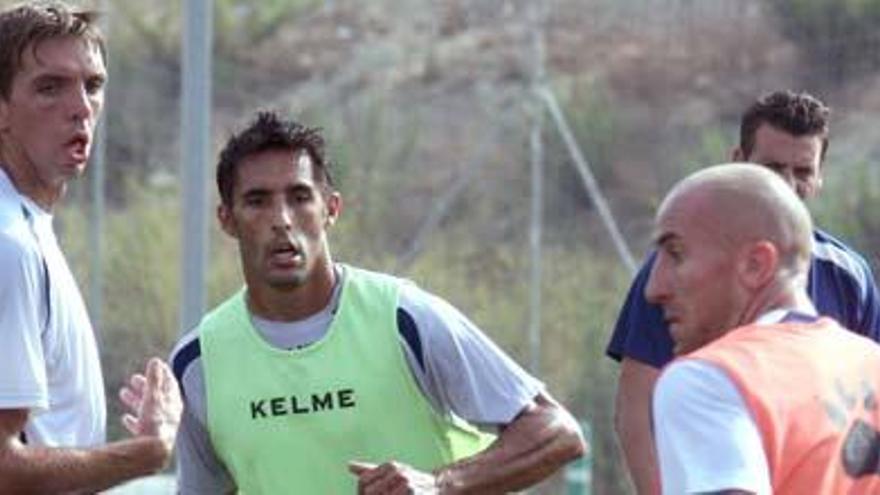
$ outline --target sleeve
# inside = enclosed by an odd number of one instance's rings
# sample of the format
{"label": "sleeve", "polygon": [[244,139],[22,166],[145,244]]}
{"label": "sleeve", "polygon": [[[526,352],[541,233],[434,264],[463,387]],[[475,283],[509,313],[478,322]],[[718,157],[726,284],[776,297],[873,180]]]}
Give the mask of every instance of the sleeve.
{"label": "sleeve", "polygon": [[508,424],[544,389],[544,384],[529,374],[487,337],[459,311],[447,302],[406,283],[401,292],[400,309],[409,313],[421,339],[424,367],[410,365],[425,394],[441,414],[451,412],[469,422],[483,426],[494,426]]}
{"label": "sleeve", "polygon": [[184,408],[176,441],[177,477],[178,493],[182,495],[211,493],[216,494],[234,493],[236,489],[235,483],[222,462],[215,453],[206,425],[206,416],[204,376],[200,358],[199,343],[196,332],[192,331],[181,339],[169,359],[179,382],[184,401]]}
{"label": "sleeve", "polygon": [[862,258],[861,263],[864,273],[865,285],[859,313],[861,316],[858,327],[854,329],[860,333],[877,342],[880,342],[880,296],[873,273],[867,264]]}
{"label": "sleeve", "polygon": [[646,300],[644,293],[656,254],[652,252],[635,277],[619,314],[612,336],[606,349],[606,356],[619,361],[625,358],[634,359],[660,369],[673,358],[673,345],[668,326],[664,320],[661,307],[650,303]]}
{"label": "sleeve", "polygon": [[663,494],[690,494],[736,489],[762,494],[771,494],[768,468],[759,431],[736,387],[722,370],[708,363],[692,360],[673,363],[665,370],[658,381],[653,398],[652,412]]}
{"label": "sleeve", "polygon": [[46,307],[42,259],[36,251],[32,252],[15,239],[4,236],[0,238],[0,269],[3,273],[3,282],[0,286],[0,333],[3,343],[0,347],[0,361],[3,365],[3,372],[0,376],[0,409],[22,408],[44,410],[48,408],[48,389],[42,335]]}
{"label": "sleeve", "polygon": [[192,412],[189,408],[185,407],[181,420],[176,441],[177,469],[177,484],[180,495],[194,495],[210,493],[217,494],[233,493],[236,489],[231,477],[225,467],[215,455],[208,433],[204,425]]}

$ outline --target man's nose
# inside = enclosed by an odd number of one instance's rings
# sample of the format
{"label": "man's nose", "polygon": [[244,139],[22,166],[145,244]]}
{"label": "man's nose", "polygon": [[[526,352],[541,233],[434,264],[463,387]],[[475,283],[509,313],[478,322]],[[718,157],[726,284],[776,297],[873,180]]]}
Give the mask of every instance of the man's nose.
{"label": "man's nose", "polygon": [[69,99],[69,109],[71,118],[77,121],[86,121],[90,119],[97,110],[95,103],[90,95],[84,86],[78,85],[72,92]]}
{"label": "man's nose", "polygon": [[667,299],[668,292],[665,277],[664,270],[658,257],[654,263],[649,274],[647,282],[644,291],[644,295],[647,301],[653,304],[660,304]]}
{"label": "man's nose", "polygon": [[291,207],[283,201],[278,201],[276,205],[273,209],[273,227],[279,229],[288,230],[293,224],[294,213]]}

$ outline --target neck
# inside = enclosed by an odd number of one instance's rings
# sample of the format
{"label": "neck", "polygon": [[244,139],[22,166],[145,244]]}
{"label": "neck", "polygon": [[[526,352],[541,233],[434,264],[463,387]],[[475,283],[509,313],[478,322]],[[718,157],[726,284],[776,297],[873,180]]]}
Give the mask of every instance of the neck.
{"label": "neck", "polygon": [[756,321],[764,314],[774,310],[796,310],[810,314],[817,312],[805,289],[805,282],[801,280],[782,280],[768,286],[762,291],[755,295],[740,314],[738,326],[750,324]]}
{"label": "neck", "polygon": [[25,159],[21,158],[17,153],[12,152],[5,147],[0,146],[0,166],[4,171],[19,194],[27,197],[43,209],[51,212],[63,195],[66,189],[66,182],[54,187],[47,184],[42,184],[33,166],[28,166]]}
{"label": "neck", "polygon": [[330,303],[337,278],[331,262],[323,266],[317,267],[306,282],[294,287],[277,287],[266,285],[248,283],[246,299],[250,312],[261,318],[276,321],[298,321],[309,317],[321,311]]}

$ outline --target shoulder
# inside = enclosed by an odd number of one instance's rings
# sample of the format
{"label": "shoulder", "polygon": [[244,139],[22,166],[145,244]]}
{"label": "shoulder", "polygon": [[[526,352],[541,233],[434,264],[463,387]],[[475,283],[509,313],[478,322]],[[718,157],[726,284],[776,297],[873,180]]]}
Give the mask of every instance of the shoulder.
{"label": "shoulder", "polygon": [[709,363],[695,359],[682,359],[674,362],[665,368],[658,381],[653,400],[653,419],[663,493],[714,493],[734,487],[754,493],[770,493],[769,475],[760,434],[739,392],[723,371]]}
{"label": "shoulder", "polygon": [[201,366],[201,349],[199,337],[198,328],[188,332],[178,340],[171,353],[169,360],[175,377],[183,387],[185,379],[190,369]]}
{"label": "shoulder", "polygon": [[16,280],[28,274],[35,276],[43,271],[43,258],[35,237],[30,232],[25,221],[21,220],[0,225],[0,269],[3,273],[5,281]]}
{"label": "shoulder", "polygon": [[709,408],[720,406],[725,403],[739,402],[740,394],[727,374],[715,365],[696,359],[684,359],[675,361],[664,368],[658,380],[655,391],[655,404],[679,408],[683,406],[690,409]]}
{"label": "shoulder", "polygon": [[708,435],[717,426],[727,424],[735,418],[749,417],[749,413],[742,395],[733,381],[722,369],[711,363],[698,359],[679,359],[664,368],[657,382],[652,401],[656,429],[668,435],[677,432],[690,431]]}
{"label": "shoulder", "polygon": [[17,224],[24,224],[24,217],[22,207],[23,207],[21,198],[14,192],[0,185],[0,231],[4,231]]}
{"label": "shoulder", "polygon": [[622,313],[638,314],[644,311],[644,307],[650,304],[645,300],[644,291],[649,279],[651,271],[656,260],[657,252],[655,249],[648,253],[643,263],[634,277],[630,286]]}
{"label": "shoulder", "polygon": [[873,284],[873,280],[870,274],[870,270],[864,258],[857,252],[836,238],[817,228],[814,232],[813,257],[813,265],[819,276],[845,276],[851,278],[861,286]]}
{"label": "shoulder", "polygon": [[409,280],[390,274],[371,270],[342,263],[336,264],[340,268],[342,276],[349,282],[368,281],[375,283],[384,284],[394,286],[403,283],[409,282]]}
{"label": "shoulder", "polygon": [[643,293],[653,266],[656,260],[657,252],[656,250],[651,250],[640,267],[633,280],[630,288],[628,298],[644,298]]}
{"label": "shoulder", "polygon": [[651,271],[656,259],[656,251],[651,251],[633,280],[625,299],[619,311],[612,335],[606,350],[606,355],[619,361],[625,357],[659,368],[671,361],[673,344],[660,306],[647,301],[644,293]]}
{"label": "shoulder", "polygon": [[20,202],[14,202],[0,192],[0,260],[5,262],[24,259],[28,258],[39,252],[35,237],[31,230],[24,213]]}
{"label": "shoulder", "polygon": [[434,334],[439,333],[454,337],[464,333],[480,332],[478,327],[472,322],[458,309],[446,300],[423,289],[411,281],[406,281],[400,285],[400,294],[398,302],[398,308],[399,324],[401,319],[417,328],[420,334],[430,333]]}

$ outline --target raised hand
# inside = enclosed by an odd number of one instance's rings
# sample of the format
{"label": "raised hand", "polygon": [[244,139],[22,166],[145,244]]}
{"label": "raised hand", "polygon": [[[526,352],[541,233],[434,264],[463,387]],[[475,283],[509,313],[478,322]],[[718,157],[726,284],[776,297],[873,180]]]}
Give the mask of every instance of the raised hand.
{"label": "raised hand", "polygon": [[132,375],[127,386],[123,387],[119,393],[120,398],[130,411],[122,417],[122,421],[127,430],[136,437],[152,437],[160,440],[169,458],[174,445],[183,407],[178,385],[170,369],[161,359],[153,357],[149,360],[143,374]]}

